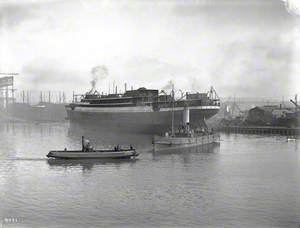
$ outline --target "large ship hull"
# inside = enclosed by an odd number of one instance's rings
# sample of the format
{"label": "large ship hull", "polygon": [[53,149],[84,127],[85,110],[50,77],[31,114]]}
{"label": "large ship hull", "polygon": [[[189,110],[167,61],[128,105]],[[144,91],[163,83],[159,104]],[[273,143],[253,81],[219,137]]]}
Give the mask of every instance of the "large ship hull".
{"label": "large ship hull", "polygon": [[[108,109],[94,108],[77,108],[73,109],[67,106],[67,114],[70,122],[87,126],[91,126],[102,131],[120,131],[144,133],[161,134],[171,129],[172,119],[172,109],[162,109],[158,111],[154,111],[149,107],[138,107],[134,109],[130,109],[112,108]],[[208,119],[217,113],[219,109],[219,106],[199,106],[195,107],[190,107],[190,125],[194,128],[203,127],[205,119]],[[174,108],[174,129],[182,127],[182,122],[183,108]]]}

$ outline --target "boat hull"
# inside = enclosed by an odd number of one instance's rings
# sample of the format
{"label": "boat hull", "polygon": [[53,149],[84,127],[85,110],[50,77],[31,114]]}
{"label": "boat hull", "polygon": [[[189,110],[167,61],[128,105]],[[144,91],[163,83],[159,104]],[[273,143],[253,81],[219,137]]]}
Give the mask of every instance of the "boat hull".
{"label": "boat hull", "polygon": [[69,159],[120,159],[136,157],[138,156],[138,153],[134,150],[124,150],[120,151],[106,151],[108,152],[102,151],[94,151],[90,152],[76,151],[50,151],[47,156],[49,158]]}
{"label": "boat hull", "polygon": [[[96,127],[100,130],[113,130],[134,132],[143,133],[159,134],[170,130],[172,119],[172,111],[160,111],[130,112],[98,112],[86,110],[73,110],[67,107],[67,112],[68,118],[72,124],[80,124],[86,126],[92,126]],[[193,128],[203,127],[205,124],[205,120],[213,116],[219,111],[219,107],[213,106],[208,108],[194,109],[190,108],[190,126]],[[182,117],[183,113],[182,110],[174,110],[174,127],[177,128],[181,127],[182,123]]]}
{"label": "boat hull", "polygon": [[212,144],[218,144],[220,141],[220,135],[217,133],[213,133],[215,134],[210,134],[201,136],[189,137],[173,137],[169,136],[163,137],[159,136],[155,136],[153,141],[154,149],[155,150],[157,151],[162,150],[167,150],[174,149],[187,148],[200,146]]}

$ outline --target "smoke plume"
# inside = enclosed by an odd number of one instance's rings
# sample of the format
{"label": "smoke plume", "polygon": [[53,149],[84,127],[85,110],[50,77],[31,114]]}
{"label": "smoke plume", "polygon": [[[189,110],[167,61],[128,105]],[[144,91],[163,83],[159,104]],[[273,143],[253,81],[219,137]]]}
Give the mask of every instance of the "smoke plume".
{"label": "smoke plume", "polygon": [[173,80],[169,80],[167,83],[167,84],[161,89],[165,91],[165,90],[169,91],[173,89],[174,89],[174,81]]}
{"label": "smoke plume", "polygon": [[92,75],[92,79],[91,83],[92,89],[91,91],[94,91],[98,81],[103,79],[107,77],[108,75],[108,70],[106,66],[104,65],[99,65],[101,66],[97,66],[93,67],[91,71]]}
{"label": "smoke plume", "polygon": [[283,0],[286,6],[287,10],[291,13],[298,15],[300,15],[300,4],[299,0]]}

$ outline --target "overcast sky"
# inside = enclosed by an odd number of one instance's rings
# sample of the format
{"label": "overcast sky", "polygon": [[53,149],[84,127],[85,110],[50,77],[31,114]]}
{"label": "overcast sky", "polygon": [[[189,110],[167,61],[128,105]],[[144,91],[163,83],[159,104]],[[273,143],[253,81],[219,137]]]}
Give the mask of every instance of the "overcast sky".
{"label": "overcast sky", "polygon": [[97,85],[98,89],[107,92],[110,84],[114,81],[123,89],[124,82],[135,87],[162,88],[170,80],[174,80],[176,88],[188,91],[207,91],[211,85],[215,87],[220,96],[225,97],[236,95],[242,97],[266,97],[288,98],[300,92],[300,25],[297,13],[297,1],[288,3],[280,0],[245,0],[137,1],[55,0],[38,1],[28,0],[2,1],[0,5],[0,72],[17,72],[21,75],[16,77],[16,89],[47,90],[86,91],[90,88],[91,68],[98,65],[106,65],[108,69],[108,77]]}

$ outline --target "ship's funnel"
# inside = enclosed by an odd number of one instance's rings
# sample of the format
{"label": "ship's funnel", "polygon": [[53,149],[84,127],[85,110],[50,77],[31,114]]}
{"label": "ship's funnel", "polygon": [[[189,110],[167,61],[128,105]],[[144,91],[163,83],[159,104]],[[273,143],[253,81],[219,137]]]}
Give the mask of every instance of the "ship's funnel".
{"label": "ship's funnel", "polygon": [[183,124],[185,125],[189,125],[190,121],[190,112],[189,107],[184,107],[183,114]]}

